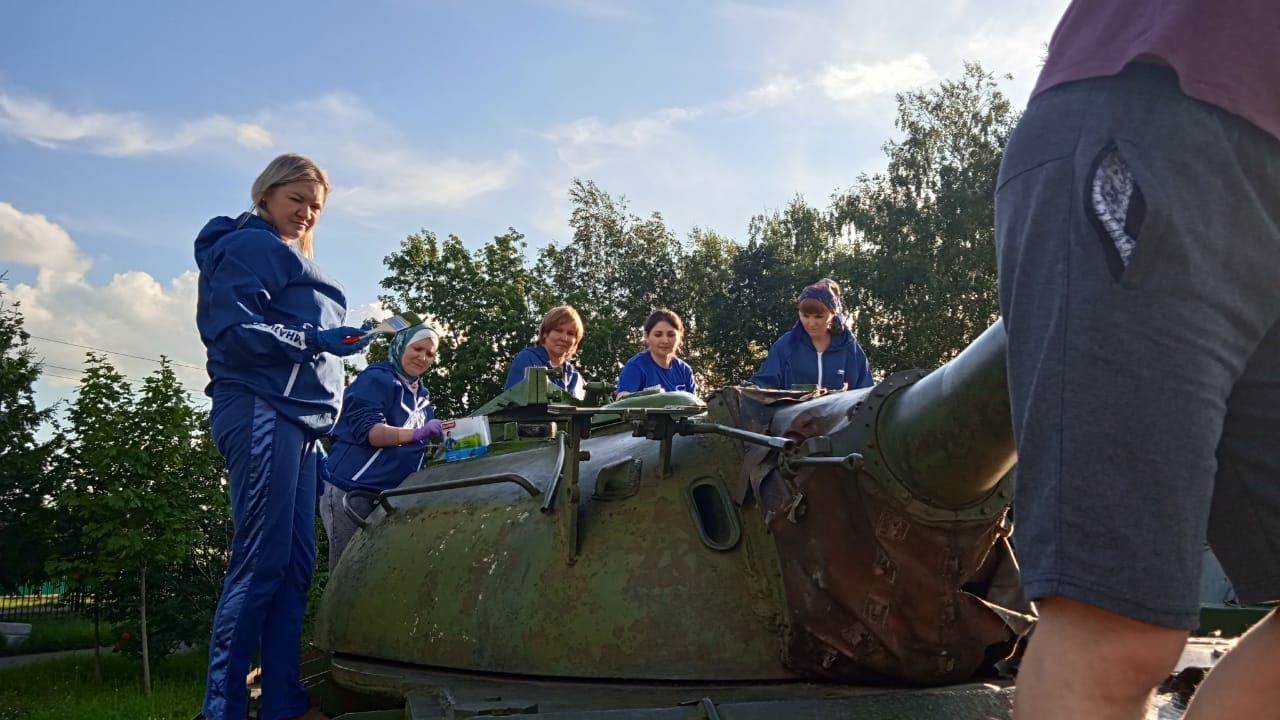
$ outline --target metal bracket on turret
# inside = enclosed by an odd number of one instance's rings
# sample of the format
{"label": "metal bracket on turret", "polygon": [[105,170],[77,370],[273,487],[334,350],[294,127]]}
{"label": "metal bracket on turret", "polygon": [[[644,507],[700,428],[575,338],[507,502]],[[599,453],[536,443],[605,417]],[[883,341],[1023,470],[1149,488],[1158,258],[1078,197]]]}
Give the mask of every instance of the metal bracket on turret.
{"label": "metal bracket on turret", "polygon": [[662,437],[655,437],[663,442],[663,467],[669,467],[670,434],[667,429],[684,417],[705,412],[705,408],[696,406],[677,406],[658,408],[616,408],[582,407],[552,404],[546,407],[546,413],[551,416],[564,418],[568,430],[562,440],[562,450],[557,460],[558,470],[542,506],[543,513],[556,513],[560,537],[565,549],[566,561],[571,564],[576,561],[579,550],[579,515],[581,504],[580,463],[590,460],[589,452],[582,450],[581,445],[591,434],[591,416],[602,413],[612,413],[632,421],[637,428],[641,426],[651,427]]}
{"label": "metal bracket on turret", "polygon": [[853,471],[860,469],[864,463],[863,455],[855,452],[844,456],[835,457],[831,455],[833,448],[832,439],[828,436],[823,435],[809,438],[802,443],[782,452],[779,456],[779,469],[789,477],[793,477],[807,466],[836,466],[846,470]]}

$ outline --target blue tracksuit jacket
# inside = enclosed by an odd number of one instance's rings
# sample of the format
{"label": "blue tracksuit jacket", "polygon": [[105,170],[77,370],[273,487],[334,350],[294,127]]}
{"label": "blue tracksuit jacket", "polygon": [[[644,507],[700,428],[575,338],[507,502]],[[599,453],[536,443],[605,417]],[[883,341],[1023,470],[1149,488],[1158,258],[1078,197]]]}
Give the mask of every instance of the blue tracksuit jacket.
{"label": "blue tracksuit jacket", "polygon": [[396,487],[409,475],[421,467],[426,445],[418,443],[378,448],[368,444],[368,433],[374,425],[384,423],[395,427],[418,428],[434,417],[427,388],[420,379],[415,392],[398,377],[389,361],[373,363],[359,374],[345,392],[341,417],[333,433],[334,441],[328,457],[329,482],[346,492],[355,489],[379,491]]}
{"label": "blue tracksuit jacket", "polygon": [[758,370],[747,382],[765,388],[788,389],[797,384],[808,384],[831,390],[854,389],[872,386],[873,382],[865,353],[849,330],[834,337],[826,351],[818,353],[801,323],[797,322],[795,326],[775,342]]}
{"label": "blue tracksuit jacket", "polygon": [[212,380],[205,391],[211,396],[222,391],[248,392],[264,400],[284,417],[319,435],[329,432],[338,416],[344,379],[341,358],[320,351],[315,343],[315,330],[342,326],[346,315],[346,298],[341,285],[280,239],[271,225],[257,215],[247,214],[239,218],[217,217],[208,222],[195,241],[195,259],[200,270],[197,312],[198,331],[207,349],[207,369]]}
{"label": "blue tracksuit jacket", "polygon": [[[534,345],[524,349],[513,359],[508,371],[503,390],[509,389],[524,379],[524,368],[542,366],[554,370],[545,349],[540,345]],[[578,371],[567,360],[562,367],[563,377],[559,378],[553,377],[549,379],[553,384],[565,390],[571,396],[580,400],[585,397],[585,382]]]}

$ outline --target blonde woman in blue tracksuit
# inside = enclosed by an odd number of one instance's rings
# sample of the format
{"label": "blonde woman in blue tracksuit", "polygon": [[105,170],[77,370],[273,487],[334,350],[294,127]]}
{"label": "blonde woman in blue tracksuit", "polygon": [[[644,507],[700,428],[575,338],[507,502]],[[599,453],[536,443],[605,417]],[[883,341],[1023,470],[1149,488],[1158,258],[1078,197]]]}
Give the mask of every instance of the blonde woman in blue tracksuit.
{"label": "blonde woman in blue tracksuit", "polygon": [[803,288],[797,300],[798,320],[793,328],[775,342],[758,370],[746,383],[764,388],[789,389],[797,385],[810,385],[832,391],[870,387],[873,383],[866,355],[843,320],[839,286],[829,278]]}
{"label": "blonde woman in blue tracksuit", "polygon": [[363,335],[363,328],[345,327],[346,299],[343,288],[312,261],[312,231],[330,190],[325,172],[304,156],[288,154],[271,161],[250,189],[253,211],[235,218],[217,217],[207,223],[194,244],[199,270],[197,325],[208,356],[211,436],[227,464],[234,533],[225,584],[214,616],[203,717],[212,720],[243,720],[246,715],[246,675],[254,655],[260,651],[262,694],[260,720],[321,719],[327,716],[311,707],[298,677],[302,622],[315,559],[314,519],[316,503],[317,437],[330,432],[339,414],[344,378],[341,357],[361,351],[370,338],[344,343],[344,339]]}

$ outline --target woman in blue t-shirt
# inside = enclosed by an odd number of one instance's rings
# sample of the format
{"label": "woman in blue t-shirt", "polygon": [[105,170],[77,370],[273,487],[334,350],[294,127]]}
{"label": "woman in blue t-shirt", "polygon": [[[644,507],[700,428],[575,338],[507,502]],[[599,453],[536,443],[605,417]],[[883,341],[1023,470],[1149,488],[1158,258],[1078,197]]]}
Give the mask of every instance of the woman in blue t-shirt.
{"label": "woman in blue t-shirt", "polygon": [[822,389],[835,391],[870,387],[873,383],[866,355],[846,325],[843,317],[839,286],[832,280],[825,279],[804,288],[797,299],[798,320],[792,328],[775,342],[758,370],[746,383],[764,388],[789,389],[796,385],[811,385]]}
{"label": "woman in blue t-shirt", "polygon": [[697,388],[690,366],[676,356],[684,335],[684,327],[679,315],[668,309],[659,309],[653,311],[643,325],[646,350],[636,354],[628,360],[621,370],[616,387],[616,398],[620,399],[631,393],[651,388],[660,388],[666,392],[684,391],[696,394]]}

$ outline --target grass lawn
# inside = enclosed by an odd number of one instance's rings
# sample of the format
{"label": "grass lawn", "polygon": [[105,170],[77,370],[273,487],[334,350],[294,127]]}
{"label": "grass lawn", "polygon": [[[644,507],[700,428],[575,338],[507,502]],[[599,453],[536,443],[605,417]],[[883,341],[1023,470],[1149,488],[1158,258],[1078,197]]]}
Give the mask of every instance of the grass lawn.
{"label": "grass lawn", "polygon": [[171,657],[152,668],[152,696],[144,696],[141,689],[142,673],[140,661],[108,653],[103,655],[102,682],[93,680],[93,656],[58,659],[0,671],[0,720],[190,720],[199,710],[203,698],[207,657],[205,651],[198,650]]}
{"label": "grass lawn", "polygon": [[[39,618],[32,621],[32,632],[26,643],[19,647],[0,647],[0,656],[41,653],[62,650],[92,648],[94,644],[94,632],[92,619],[74,617]],[[109,627],[104,626],[103,633],[109,632]],[[104,642],[111,643],[104,638]]]}

